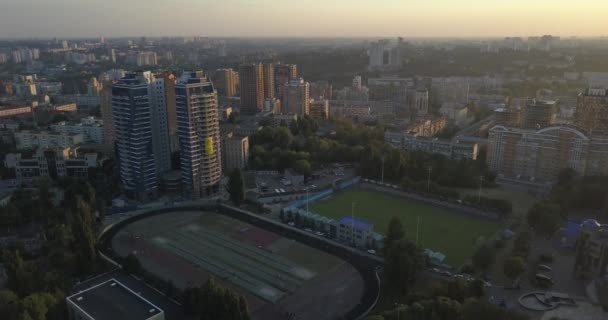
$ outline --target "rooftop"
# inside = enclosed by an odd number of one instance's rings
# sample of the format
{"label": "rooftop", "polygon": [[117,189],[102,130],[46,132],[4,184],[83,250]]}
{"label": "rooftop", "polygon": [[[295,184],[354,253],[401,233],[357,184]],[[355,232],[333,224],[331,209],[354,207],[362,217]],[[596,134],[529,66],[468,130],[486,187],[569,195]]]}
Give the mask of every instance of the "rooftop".
{"label": "rooftop", "polygon": [[67,298],[67,300],[94,319],[97,320],[114,320],[121,319],[144,320],[163,312],[162,310],[127,287],[113,278],[75,294]]}
{"label": "rooftop", "polygon": [[370,230],[373,228],[373,224],[370,223],[366,221],[354,218],[350,216],[344,216],[338,220],[338,223],[344,225],[352,225],[354,229],[361,230],[366,230],[364,231]]}

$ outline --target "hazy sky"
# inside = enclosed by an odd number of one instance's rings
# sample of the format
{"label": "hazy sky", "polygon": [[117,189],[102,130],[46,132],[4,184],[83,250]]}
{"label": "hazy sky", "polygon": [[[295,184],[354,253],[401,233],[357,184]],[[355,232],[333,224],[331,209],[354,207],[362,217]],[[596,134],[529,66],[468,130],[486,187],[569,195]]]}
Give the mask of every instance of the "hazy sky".
{"label": "hazy sky", "polygon": [[30,37],[139,36],[195,35],[228,37],[233,36],[403,36],[407,37],[430,36],[500,36],[513,35],[522,36],[548,34],[567,36],[595,36],[608,34],[608,0],[94,0],[0,0],[0,38]]}

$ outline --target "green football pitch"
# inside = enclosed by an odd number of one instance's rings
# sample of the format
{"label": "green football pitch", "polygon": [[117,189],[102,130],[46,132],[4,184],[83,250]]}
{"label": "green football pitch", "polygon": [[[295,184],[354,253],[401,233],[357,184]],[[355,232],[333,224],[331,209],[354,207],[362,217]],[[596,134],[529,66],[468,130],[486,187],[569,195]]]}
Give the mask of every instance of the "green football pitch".
{"label": "green football pitch", "polygon": [[395,216],[400,218],[406,230],[406,236],[415,241],[418,221],[418,242],[421,247],[444,253],[447,257],[444,262],[457,267],[463,264],[473,253],[479,241],[494,236],[501,228],[501,224],[466,215],[413,200],[395,197],[376,192],[352,188],[310,205],[310,211],[322,215],[333,218],[351,215],[351,206],[354,201],[354,217],[374,224],[374,231],[384,234],[391,218]]}

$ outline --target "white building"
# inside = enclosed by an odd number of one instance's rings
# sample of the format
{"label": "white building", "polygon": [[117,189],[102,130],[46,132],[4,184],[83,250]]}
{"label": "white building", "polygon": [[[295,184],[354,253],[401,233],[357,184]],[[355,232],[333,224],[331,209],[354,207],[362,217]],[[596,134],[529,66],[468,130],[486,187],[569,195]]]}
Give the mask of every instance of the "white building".
{"label": "white building", "polygon": [[98,155],[94,153],[78,154],[78,148],[61,148],[53,149],[39,148],[32,157],[27,157],[20,153],[11,153],[6,155],[4,162],[5,168],[15,169],[16,178],[43,177],[49,177],[53,178],[62,177],[79,177],[84,178],[88,177],[90,167],[94,168],[98,166]]}
{"label": "white building", "polygon": [[84,138],[85,142],[93,143],[98,144],[103,144],[104,140],[104,133],[103,124],[101,120],[91,117],[86,118],[82,118],[80,123],[72,123],[63,121],[50,126],[51,131],[55,132],[60,133],[82,134]]}
{"label": "white building", "polygon": [[74,133],[58,133],[47,131],[43,131],[23,130],[15,132],[16,147],[21,150],[30,149],[35,149],[40,147],[49,148],[63,147],[62,148],[74,147],[80,144],[84,143],[84,137],[82,134]]}
{"label": "white building", "polygon": [[440,154],[451,159],[469,159],[476,160],[478,155],[478,144],[462,144],[438,139],[412,135],[399,132],[385,132],[385,142],[401,150],[409,152],[416,151],[421,151],[429,153]]}

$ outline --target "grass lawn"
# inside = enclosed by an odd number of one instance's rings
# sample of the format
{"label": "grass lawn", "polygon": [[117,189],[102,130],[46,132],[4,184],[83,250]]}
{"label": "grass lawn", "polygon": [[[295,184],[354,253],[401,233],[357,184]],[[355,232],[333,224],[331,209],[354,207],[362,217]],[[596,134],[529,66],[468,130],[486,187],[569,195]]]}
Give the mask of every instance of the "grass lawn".
{"label": "grass lawn", "polygon": [[354,217],[373,223],[375,232],[385,233],[391,217],[396,216],[400,218],[405,227],[408,238],[414,240],[416,236],[416,224],[419,217],[419,244],[424,248],[442,252],[447,256],[445,262],[457,267],[463,264],[473,253],[480,237],[487,238],[492,236],[502,228],[501,224],[458,213],[412,200],[390,196],[375,192],[367,191],[355,188],[344,191],[312,205],[310,211],[333,218],[337,218],[351,214],[351,203],[355,201]]}

